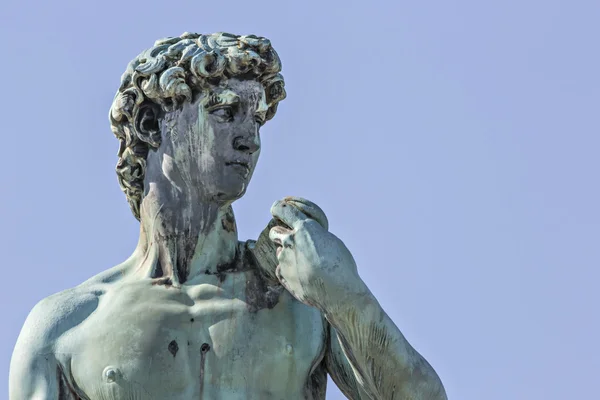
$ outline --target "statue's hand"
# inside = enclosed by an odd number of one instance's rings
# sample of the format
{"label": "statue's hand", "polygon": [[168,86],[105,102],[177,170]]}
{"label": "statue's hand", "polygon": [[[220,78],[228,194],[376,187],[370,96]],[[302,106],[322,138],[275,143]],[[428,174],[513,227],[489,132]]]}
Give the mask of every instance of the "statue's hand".
{"label": "statue's hand", "polygon": [[270,210],[278,224],[270,229],[270,239],[278,246],[276,254],[278,262],[276,275],[285,288],[300,301],[326,311],[329,303],[345,301],[346,296],[354,294],[365,287],[358,274],[355,262],[351,254],[341,240],[327,230],[328,224],[325,215],[320,208],[313,203],[300,198],[289,197],[275,203]]}
{"label": "statue's hand", "polygon": [[[248,248],[253,255],[257,263],[258,268],[261,272],[264,278],[271,284],[281,284],[276,274],[277,267],[279,263],[276,255],[277,249],[277,245],[269,238],[271,229],[276,226],[284,224],[277,217],[273,217],[260,234],[256,241],[249,241],[250,246]],[[325,214],[316,204],[304,199],[296,197],[287,197],[284,200],[295,206],[308,217],[313,219],[326,229],[328,228],[328,222]]]}

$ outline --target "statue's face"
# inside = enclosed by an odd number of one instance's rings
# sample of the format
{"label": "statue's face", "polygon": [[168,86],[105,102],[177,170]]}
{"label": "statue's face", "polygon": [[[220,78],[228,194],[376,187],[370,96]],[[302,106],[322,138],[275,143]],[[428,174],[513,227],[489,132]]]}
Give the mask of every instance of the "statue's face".
{"label": "statue's face", "polygon": [[245,193],[259,157],[260,149],[259,127],[264,123],[268,108],[262,83],[252,80],[230,79],[223,84],[215,88],[210,95],[202,96],[190,103],[186,103],[181,110],[166,116],[162,124],[162,138],[161,149],[164,149],[162,164],[163,173],[176,186],[199,196],[201,200],[230,202],[240,198]]}

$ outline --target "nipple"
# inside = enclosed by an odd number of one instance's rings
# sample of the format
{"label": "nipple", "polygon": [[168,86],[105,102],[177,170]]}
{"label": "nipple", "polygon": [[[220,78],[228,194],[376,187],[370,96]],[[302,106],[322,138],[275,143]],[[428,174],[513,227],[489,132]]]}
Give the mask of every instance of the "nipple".
{"label": "nipple", "polygon": [[103,380],[107,383],[114,383],[117,379],[120,374],[119,370],[117,368],[110,366],[109,366],[104,369],[103,374]]}
{"label": "nipple", "polygon": [[293,350],[293,346],[291,344],[287,344],[285,347],[285,350],[287,354],[292,354],[294,349]]}

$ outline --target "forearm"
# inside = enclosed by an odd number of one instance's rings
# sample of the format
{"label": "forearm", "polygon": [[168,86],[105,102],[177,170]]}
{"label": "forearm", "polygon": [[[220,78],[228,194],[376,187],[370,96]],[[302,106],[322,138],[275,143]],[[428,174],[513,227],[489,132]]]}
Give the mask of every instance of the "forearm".
{"label": "forearm", "polygon": [[[325,315],[339,339],[341,350],[350,364],[359,387],[352,393],[362,398],[365,391],[372,399],[421,400],[446,400],[446,395],[438,376],[428,363],[414,350],[384,311],[359,276],[354,259],[350,252],[340,239],[327,230],[327,222],[308,217],[319,207],[307,201],[285,200],[274,203],[271,210],[272,216],[286,226],[274,226],[269,233],[270,239],[279,246],[276,254],[278,263],[276,276],[288,291],[299,301],[317,308]],[[334,358],[339,351],[334,351],[331,355],[330,370],[344,369]],[[348,374],[342,373],[338,378],[343,382]],[[306,206],[310,208],[305,212],[300,210]]]}
{"label": "forearm", "polygon": [[342,348],[354,371],[358,384],[374,399],[447,400],[441,381],[429,363],[411,346],[397,327],[384,311],[367,287],[361,281],[355,288],[343,291],[328,297],[328,304],[323,304],[323,311],[327,319],[336,331]]}

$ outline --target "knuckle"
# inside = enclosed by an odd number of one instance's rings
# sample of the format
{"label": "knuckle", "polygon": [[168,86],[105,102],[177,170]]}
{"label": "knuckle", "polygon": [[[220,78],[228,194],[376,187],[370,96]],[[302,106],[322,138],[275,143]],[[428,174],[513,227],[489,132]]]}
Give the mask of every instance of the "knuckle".
{"label": "knuckle", "polygon": [[306,229],[307,224],[307,220],[300,220],[297,224],[297,229],[295,230],[302,230]]}
{"label": "knuckle", "polygon": [[308,227],[313,228],[321,225],[314,219],[309,219],[304,221],[305,223],[305,225],[308,229]]}

